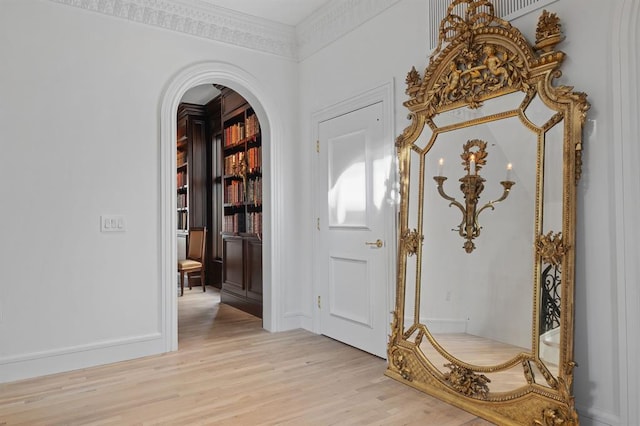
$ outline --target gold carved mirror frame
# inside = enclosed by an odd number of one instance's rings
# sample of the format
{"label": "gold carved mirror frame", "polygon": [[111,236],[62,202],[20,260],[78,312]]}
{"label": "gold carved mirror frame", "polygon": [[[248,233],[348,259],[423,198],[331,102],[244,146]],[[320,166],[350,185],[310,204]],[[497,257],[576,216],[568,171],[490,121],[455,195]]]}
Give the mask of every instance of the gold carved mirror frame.
{"label": "gold carved mirror frame", "polygon": [[[410,124],[397,139],[400,179],[399,251],[396,302],[389,343],[387,375],[500,425],[574,425],[579,423],[572,394],[573,366],[575,242],[576,226],[576,185],[581,176],[582,130],[589,107],[585,94],[554,83],[566,54],[555,49],[563,38],[558,16],[544,10],[537,25],[535,45],[530,44],[518,29],[496,16],[489,0],[453,0],[439,28],[439,42],[422,77],[413,67],[406,78]],[[509,327],[518,329],[500,334]]]}

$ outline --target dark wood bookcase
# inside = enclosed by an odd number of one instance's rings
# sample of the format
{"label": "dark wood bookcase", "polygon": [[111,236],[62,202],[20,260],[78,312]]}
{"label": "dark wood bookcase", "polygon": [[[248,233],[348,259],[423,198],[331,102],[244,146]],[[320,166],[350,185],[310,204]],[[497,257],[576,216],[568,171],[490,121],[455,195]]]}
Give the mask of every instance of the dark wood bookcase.
{"label": "dark wood bookcase", "polygon": [[206,182],[204,178],[207,167],[206,154],[206,116],[203,106],[183,103],[178,107],[177,122],[177,220],[178,231],[187,232],[190,227],[206,226],[206,211],[207,189]]}
{"label": "dark wood bookcase", "polygon": [[223,212],[222,205],[222,125],[222,99],[220,95],[205,105],[209,121],[209,134],[210,142],[208,146],[208,195],[207,206],[208,228],[212,231],[207,234],[207,284],[218,288],[222,288],[222,264],[223,260],[222,225],[222,216]]}
{"label": "dark wood bookcase", "polygon": [[254,110],[238,93],[228,90],[222,90],[222,141],[221,153],[222,167],[221,186],[223,203],[222,214],[222,240],[223,264],[221,300],[231,305],[262,318],[262,142],[260,126]]}
{"label": "dark wood bookcase", "polygon": [[178,232],[186,232],[188,229],[188,203],[188,155],[187,132],[187,117],[181,117],[178,113],[177,149],[176,158],[177,170],[176,174],[177,180],[177,228]]}
{"label": "dark wood bookcase", "polygon": [[[207,145],[207,118],[204,107],[196,104],[180,103],[177,114],[177,156],[176,160],[177,194],[177,230],[179,238],[186,238],[189,228],[207,226],[207,204],[208,194],[205,174],[208,166],[206,157]],[[200,281],[192,279],[200,273],[190,273],[188,278],[198,285]]]}

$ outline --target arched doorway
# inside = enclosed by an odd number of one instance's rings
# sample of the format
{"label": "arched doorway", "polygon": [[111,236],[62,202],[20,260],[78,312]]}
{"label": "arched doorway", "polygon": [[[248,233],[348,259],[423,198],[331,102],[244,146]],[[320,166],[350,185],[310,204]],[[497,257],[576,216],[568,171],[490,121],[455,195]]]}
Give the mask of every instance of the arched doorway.
{"label": "arched doorway", "polygon": [[279,305],[279,298],[274,295],[279,294],[280,261],[276,249],[279,245],[278,203],[279,198],[277,168],[275,164],[278,157],[278,145],[271,142],[279,139],[282,132],[275,105],[261,89],[259,80],[245,70],[228,63],[213,61],[188,66],[172,78],[161,99],[160,118],[161,163],[160,170],[160,245],[159,249],[161,286],[159,305],[160,309],[160,327],[164,343],[165,351],[177,350],[177,289],[176,266],[177,261],[176,212],[175,170],[176,166],[175,135],[177,130],[175,117],[182,96],[189,88],[204,84],[218,84],[231,88],[247,100],[254,108],[262,129],[263,153],[263,213],[265,225],[263,231],[263,327],[270,331],[278,331]]}

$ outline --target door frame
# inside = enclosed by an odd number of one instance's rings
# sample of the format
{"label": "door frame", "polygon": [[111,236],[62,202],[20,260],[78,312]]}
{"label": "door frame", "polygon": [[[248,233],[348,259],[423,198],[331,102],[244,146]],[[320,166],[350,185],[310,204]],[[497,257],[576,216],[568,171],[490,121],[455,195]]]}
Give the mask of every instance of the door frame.
{"label": "door frame", "polygon": [[[319,177],[316,144],[319,139],[319,127],[321,123],[371,105],[381,102],[384,113],[383,120],[383,126],[384,140],[389,142],[385,147],[385,152],[392,157],[393,168],[395,172],[390,178],[390,185],[396,189],[398,180],[397,165],[394,140],[395,131],[394,124],[394,106],[393,102],[394,80],[390,80],[354,96],[321,109],[313,113],[311,117],[312,165],[312,182],[316,184]],[[388,237],[386,261],[388,262],[387,287],[384,304],[385,311],[375,313],[375,315],[385,315],[386,335],[390,333],[390,323],[395,297],[396,262],[397,244],[397,216],[398,204],[396,203],[392,216],[393,220],[389,220],[385,225],[385,232]],[[318,230],[313,229],[313,260],[312,293],[313,331],[317,334],[321,334],[321,314],[316,302],[320,288],[318,280],[318,273],[320,266],[319,256],[320,252]],[[313,204],[314,218],[312,222],[316,227],[316,219],[319,215],[321,206],[318,201],[318,197],[314,197]]]}
{"label": "door frame", "polygon": [[176,114],[181,98],[189,88],[203,84],[219,84],[229,87],[245,98],[253,107],[261,124],[263,147],[263,206],[264,227],[263,233],[263,327],[269,331],[278,331],[281,322],[280,307],[280,285],[283,267],[279,249],[283,245],[280,219],[281,201],[281,176],[278,162],[281,155],[282,144],[272,144],[271,141],[283,139],[283,122],[278,113],[277,102],[265,93],[259,80],[247,71],[229,63],[214,61],[207,61],[188,66],[172,77],[161,98],[160,113],[160,190],[159,257],[159,281],[158,319],[164,347],[166,352],[178,350],[177,303],[177,245],[176,222],[176,160],[175,137],[177,131]]}

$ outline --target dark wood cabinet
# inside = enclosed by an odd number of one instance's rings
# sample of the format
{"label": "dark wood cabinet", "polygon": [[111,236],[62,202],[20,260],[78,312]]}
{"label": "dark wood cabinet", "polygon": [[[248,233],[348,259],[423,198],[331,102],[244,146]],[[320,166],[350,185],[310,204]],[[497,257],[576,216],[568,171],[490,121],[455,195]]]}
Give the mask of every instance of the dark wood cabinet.
{"label": "dark wood cabinet", "polygon": [[[245,271],[246,275],[245,280],[247,291],[247,298],[260,303],[260,307],[262,307],[263,293],[263,279],[262,256],[262,241],[255,238],[245,238]],[[260,318],[262,315],[260,312]]]}
{"label": "dark wood cabinet", "polygon": [[221,301],[256,316],[262,318],[263,287],[262,282],[262,241],[255,236],[237,235],[225,235],[223,237],[223,281],[221,295]]}

